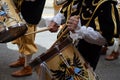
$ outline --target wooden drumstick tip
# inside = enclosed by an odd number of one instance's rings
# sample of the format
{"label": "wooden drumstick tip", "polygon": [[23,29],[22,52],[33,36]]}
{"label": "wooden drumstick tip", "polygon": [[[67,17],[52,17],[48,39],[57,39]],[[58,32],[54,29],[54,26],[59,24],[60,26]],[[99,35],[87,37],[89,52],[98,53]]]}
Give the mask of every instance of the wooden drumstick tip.
{"label": "wooden drumstick tip", "polygon": [[37,31],[32,32],[24,34],[27,35],[25,36],[29,35],[41,32],[48,31],[49,29],[49,27],[45,27],[41,28]]}
{"label": "wooden drumstick tip", "polygon": [[[37,31],[32,32],[24,34],[27,35],[25,36],[37,33],[47,31],[51,29],[48,27],[44,27],[42,28],[41,28]],[[59,30],[63,28],[63,25],[60,25]]]}

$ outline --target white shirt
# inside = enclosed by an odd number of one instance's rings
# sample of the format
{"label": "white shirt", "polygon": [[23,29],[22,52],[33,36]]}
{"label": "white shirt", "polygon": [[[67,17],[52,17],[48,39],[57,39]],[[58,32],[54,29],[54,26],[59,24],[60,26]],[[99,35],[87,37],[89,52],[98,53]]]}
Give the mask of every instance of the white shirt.
{"label": "white shirt", "polygon": [[[106,42],[105,38],[98,32],[96,31],[91,27],[81,26],[81,23],[79,19],[78,27],[75,31],[75,33],[70,32],[70,36],[73,40],[77,40],[78,38],[82,38],[83,39],[89,43],[99,45],[101,46],[105,44]],[[56,16],[54,16],[52,20],[58,24],[59,26],[61,23],[62,19],[65,19],[64,15],[59,12],[58,13]]]}

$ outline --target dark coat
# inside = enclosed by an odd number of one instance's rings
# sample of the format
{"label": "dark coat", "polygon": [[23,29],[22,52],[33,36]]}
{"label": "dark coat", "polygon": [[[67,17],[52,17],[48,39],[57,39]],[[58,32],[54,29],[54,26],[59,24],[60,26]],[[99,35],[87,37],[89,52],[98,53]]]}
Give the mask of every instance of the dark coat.
{"label": "dark coat", "polygon": [[[117,2],[113,0],[105,0],[107,1],[103,0],[75,0],[78,1],[79,5],[78,3],[78,7],[76,11],[72,11],[71,9],[70,16],[67,11],[68,10],[64,10],[70,8],[66,6],[67,4],[66,2],[66,4],[61,11],[63,14],[64,12],[65,17],[69,17],[73,15],[80,15],[81,23],[82,27],[84,25],[88,27],[90,26],[91,27],[100,32],[105,39],[107,40],[108,44],[108,45],[112,45],[114,43],[111,43],[114,37],[118,37],[119,35],[119,18],[117,7],[116,9]],[[73,3],[77,4],[76,2]],[[69,4],[71,3],[70,1]]]}
{"label": "dark coat", "polygon": [[[80,15],[81,23],[82,26],[91,27],[95,30],[101,33],[101,34],[107,41],[107,45],[112,45],[114,41],[113,40],[114,37],[118,37],[119,35],[119,18],[118,11],[116,7],[117,3],[115,0],[73,0],[70,2],[66,3],[61,10],[61,14],[62,12],[66,18],[66,20],[71,16],[76,15]],[[100,57],[100,51],[102,47],[103,46],[101,46],[94,44],[89,43],[83,39],[80,39],[76,47],[80,53],[89,64],[90,62],[90,64],[93,68],[93,70],[95,70]],[[73,9],[72,8],[73,4],[77,4],[77,8]],[[71,3],[72,2],[72,5]]]}
{"label": "dark coat", "polygon": [[45,2],[47,0],[35,0],[37,1],[32,2],[34,1],[23,1],[23,3],[21,5],[21,13],[26,22],[30,24],[38,24],[41,19],[42,13],[44,8]]}

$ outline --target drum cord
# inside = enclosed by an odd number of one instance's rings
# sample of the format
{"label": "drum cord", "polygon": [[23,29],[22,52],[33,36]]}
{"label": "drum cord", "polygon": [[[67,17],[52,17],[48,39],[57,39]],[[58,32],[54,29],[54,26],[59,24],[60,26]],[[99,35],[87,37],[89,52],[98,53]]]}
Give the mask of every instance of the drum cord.
{"label": "drum cord", "polygon": [[59,45],[55,45],[56,49],[59,51],[58,54],[62,60],[66,65],[69,69],[70,66],[69,63],[67,61],[60,51],[59,47],[57,46]]}
{"label": "drum cord", "polygon": [[45,72],[48,72],[48,76],[49,75],[51,79],[55,79],[54,78],[51,73],[51,72],[46,63],[47,62],[42,62],[41,65],[43,66],[40,66],[46,69]]}

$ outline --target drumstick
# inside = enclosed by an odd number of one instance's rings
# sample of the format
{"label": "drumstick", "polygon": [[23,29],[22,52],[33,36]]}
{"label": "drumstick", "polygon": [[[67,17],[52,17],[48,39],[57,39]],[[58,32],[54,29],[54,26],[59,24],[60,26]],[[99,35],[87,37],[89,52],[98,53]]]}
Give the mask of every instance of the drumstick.
{"label": "drumstick", "polygon": [[[68,28],[66,28],[63,32],[57,39],[49,49],[48,52],[55,44],[56,46],[56,43],[64,36],[62,35],[66,35],[65,34],[68,30]],[[67,26],[67,23],[63,25],[62,28]],[[76,15],[78,16],[74,16],[77,18],[79,18],[79,15]]]}
{"label": "drumstick", "polygon": [[[44,28],[40,28],[40,30],[28,33],[25,34],[26,36],[32,34],[41,32],[49,30],[49,27],[42,27]],[[58,27],[59,30],[62,29],[63,26],[61,24],[59,28]]]}
{"label": "drumstick", "polygon": [[40,28],[40,30],[28,33],[25,34],[26,36],[32,34],[41,32],[46,31],[50,30],[49,29],[48,27],[42,27],[44,28]]}

